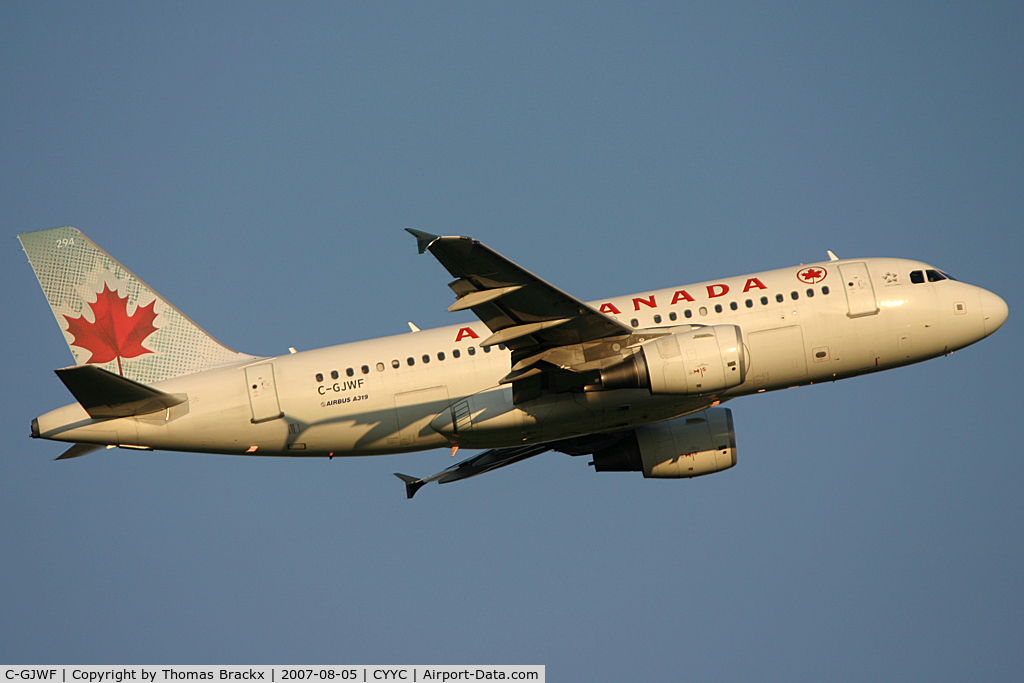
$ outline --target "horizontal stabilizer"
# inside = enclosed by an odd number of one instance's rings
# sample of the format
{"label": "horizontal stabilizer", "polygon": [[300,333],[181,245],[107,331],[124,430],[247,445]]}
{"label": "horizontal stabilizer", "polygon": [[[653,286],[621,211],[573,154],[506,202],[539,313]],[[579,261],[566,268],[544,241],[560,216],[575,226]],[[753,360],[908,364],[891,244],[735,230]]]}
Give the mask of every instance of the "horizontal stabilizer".
{"label": "horizontal stabilizer", "polygon": [[74,445],[54,460],[77,458],[103,448],[103,446],[92,444],[84,444],[80,443]]}
{"label": "horizontal stabilizer", "polygon": [[55,370],[56,374],[92,418],[115,418],[147,414],[160,411],[185,402],[188,397],[184,394],[169,394],[110,372],[94,365],[83,365]]}

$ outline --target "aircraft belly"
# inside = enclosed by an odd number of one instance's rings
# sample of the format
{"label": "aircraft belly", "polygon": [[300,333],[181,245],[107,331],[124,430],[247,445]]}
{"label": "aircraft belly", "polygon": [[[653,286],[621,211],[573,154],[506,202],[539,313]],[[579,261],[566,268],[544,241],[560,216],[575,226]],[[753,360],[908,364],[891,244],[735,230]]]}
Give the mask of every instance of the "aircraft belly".
{"label": "aircraft belly", "polygon": [[613,431],[629,428],[682,416],[711,406],[719,398],[712,395],[653,395],[646,389],[632,389],[607,392],[589,392],[577,396],[577,400],[587,400],[598,419],[596,431]]}
{"label": "aircraft belly", "polygon": [[103,446],[127,443],[134,445],[138,438],[132,418],[93,420],[77,402],[56,409],[38,417],[37,422],[40,437],[58,441],[94,444]]}
{"label": "aircraft belly", "polygon": [[189,415],[180,419],[172,419],[160,422],[166,413],[155,414],[151,419],[135,418],[138,434],[138,443],[151,448],[195,452],[210,452],[236,454],[243,454],[253,445],[257,445],[260,451],[279,451],[284,449],[287,431],[285,423],[281,419],[252,424],[249,405],[237,405],[230,408],[204,414],[194,409]]}
{"label": "aircraft belly", "polygon": [[454,402],[449,409],[441,412],[431,423],[432,428],[453,443],[472,448],[499,448],[554,441],[592,433],[620,430],[675,417],[708,407],[716,398],[712,396],[652,396],[647,389],[622,389],[592,392],[568,392],[549,395],[521,404],[513,404],[510,386],[494,388]]}

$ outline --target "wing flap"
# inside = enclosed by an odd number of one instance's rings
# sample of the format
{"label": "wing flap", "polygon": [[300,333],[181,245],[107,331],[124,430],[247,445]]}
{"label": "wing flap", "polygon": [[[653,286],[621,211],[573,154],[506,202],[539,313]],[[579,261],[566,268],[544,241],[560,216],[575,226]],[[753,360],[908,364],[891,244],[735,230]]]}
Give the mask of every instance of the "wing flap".
{"label": "wing flap", "polygon": [[527,336],[562,325],[571,321],[571,317],[561,319],[549,320],[506,327],[495,332],[479,344],[482,346],[492,346],[502,343],[507,343],[521,338]]}
{"label": "wing flap", "polygon": [[447,309],[450,313],[471,308],[491,301],[521,289],[523,285],[512,285],[514,286],[504,287],[478,291],[472,291],[461,297]]}

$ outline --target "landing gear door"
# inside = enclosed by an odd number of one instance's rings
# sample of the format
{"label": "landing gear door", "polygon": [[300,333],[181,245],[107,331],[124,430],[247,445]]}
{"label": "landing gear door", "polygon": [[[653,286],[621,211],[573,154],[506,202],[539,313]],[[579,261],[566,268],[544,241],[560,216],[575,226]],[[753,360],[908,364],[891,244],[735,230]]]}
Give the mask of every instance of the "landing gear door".
{"label": "landing gear door", "polygon": [[876,314],[879,310],[867,266],[864,262],[843,263],[839,267],[848,304],[848,317],[853,318]]}
{"label": "landing gear door", "polygon": [[279,418],[283,415],[279,404],[274,375],[273,366],[270,362],[245,368],[248,393],[252,411],[252,423],[259,423]]}

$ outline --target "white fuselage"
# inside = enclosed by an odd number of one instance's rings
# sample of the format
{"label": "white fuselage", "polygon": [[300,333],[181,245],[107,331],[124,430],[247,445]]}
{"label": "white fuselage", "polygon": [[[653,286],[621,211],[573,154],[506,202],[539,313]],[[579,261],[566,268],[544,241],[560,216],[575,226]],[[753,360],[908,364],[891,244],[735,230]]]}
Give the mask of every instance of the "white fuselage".
{"label": "white fuselage", "polygon": [[655,396],[645,389],[564,392],[513,406],[511,385],[497,384],[510,370],[509,350],[479,345],[491,332],[479,321],[234,364],[166,380],[153,386],[167,393],[188,395],[188,401],[164,411],[136,417],[93,420],[77,402],[38,417],[39,436],[60,441],[227,454],[310,456],[373,455],[448,446],[451,441],[429,425],[436,415],[477,394],[475,422],[480,425],[471,439],[460,444],[471,447],[504,447],[612,430],[673,418],[737,396],[842,378],[917,362],[962,348],[992,333],[1006,319],[1006,303],[982,288],[949,279],[911,283],[911,273],[935,270],[926,264],[902,259],[877,258],[826,262],[592,302],[601,311],[634,328],[641,337],[644,330],[686,325],[737,325],[741,330],[747,365],[746,381],[717,395]]}

